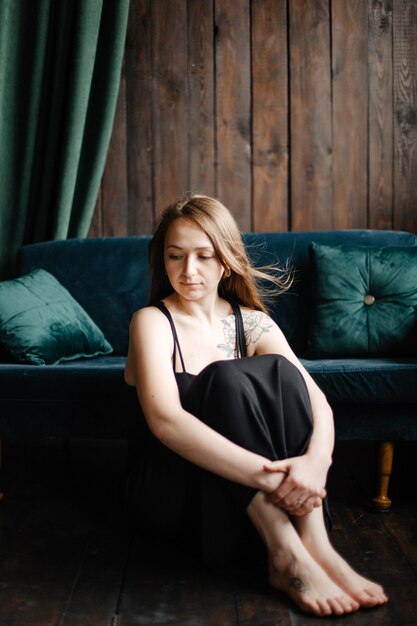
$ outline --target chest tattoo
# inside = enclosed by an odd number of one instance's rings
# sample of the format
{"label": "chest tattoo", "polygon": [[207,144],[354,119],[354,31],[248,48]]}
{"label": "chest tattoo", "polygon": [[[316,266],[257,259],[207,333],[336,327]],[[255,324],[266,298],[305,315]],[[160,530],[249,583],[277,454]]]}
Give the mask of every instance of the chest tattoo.
{"label": "chest tattoo", "polygon": [[[244,327],[245,342],[247,346],[251,343],[256,343],[264,332],[268,332],[273,325],[271,319],[266,315],[259,311],[250,311],[252,312],[242,314]],[[218,344],[217,348],[227,353],[227,358],[236,357],[237,352],[236,339],[236,330],[235,317],[231,316],[223,320],[222,319],[224,338],[224,343]]]}
{"label": "chest tattoo", "polygon": [[228,317],[228,318],[221,320],[223,325],[224,340],[225,342],[217,345],[217,348],[226,352],[227,358],[236,357],[236,340],[235,317],[233,316]]}

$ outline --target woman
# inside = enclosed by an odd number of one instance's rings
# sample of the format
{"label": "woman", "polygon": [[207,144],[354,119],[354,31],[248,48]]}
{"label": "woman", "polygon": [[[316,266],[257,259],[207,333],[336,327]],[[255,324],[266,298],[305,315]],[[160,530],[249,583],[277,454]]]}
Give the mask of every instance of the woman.
{"label": "woman", "polygon": [[266,546],[269,559],[269,581],[272,586],[286,593],[305,611],[319,615],[342,614],[385,603],[387,598],[381,586],[360,576],[335,552],[328,538],[323,511],[326,478],[331,462],[334,434],[331,410],[323,394],[293,353],[279,328],[267,314],[260,295],[259,279],[269,280],[282,287],[282,280],[251,267],[233,217],[219,201],[205,196],[189,195],[168,207],[163,214],[150,246],[152,281],[150,305],[136,312],[132,318],[125,381],[136,388],[141,406],[151,431],[160,442],[195,466],[203,469],[199,486],[204,505],[201,523],[209,526],[219,512],[221,499],[233,501],[242,517],[249,518]]}

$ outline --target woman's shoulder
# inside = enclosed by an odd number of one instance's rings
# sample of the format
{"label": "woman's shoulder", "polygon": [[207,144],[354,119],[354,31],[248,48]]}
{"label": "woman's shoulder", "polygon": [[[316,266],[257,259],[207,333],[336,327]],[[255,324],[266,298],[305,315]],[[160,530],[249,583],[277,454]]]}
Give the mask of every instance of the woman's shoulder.
{"label": "woman's shoulder", "polygon": [[262,323],[266,323],[275,324],[270,316],[270,315],[264,312],[257,309],[254,309],[241,305],[239,307],[241,311],[244,324],[248,324],[250,325]]}
{"label": "woman's shoulder", "polygon": [[145,326],[152,324],[164,325],[167,321],[166,317],[158,306],[149,305],[141,308],[135,311],[132,316],[130,327]]}
{"label": "woman's shoulder", "polygon": [[262,311],[243,306],[240,306],[240,308],[242,315],[245,338],[246,344],[248,348],[248,354],[251,355],[256,353],[261,343],[263,344],[266,338],[275,325],[274,322],[268,314]]}
{"label": "woman's shoulder", "polygon": [[146,306],[136,311],[132,317],[129,328],[129,341],[131,346],[142,351],[149,351],[154,352],[162,346],[163,351],[172,349],[172,334],[169,322],[165,315],[156,307],[152,306]]}

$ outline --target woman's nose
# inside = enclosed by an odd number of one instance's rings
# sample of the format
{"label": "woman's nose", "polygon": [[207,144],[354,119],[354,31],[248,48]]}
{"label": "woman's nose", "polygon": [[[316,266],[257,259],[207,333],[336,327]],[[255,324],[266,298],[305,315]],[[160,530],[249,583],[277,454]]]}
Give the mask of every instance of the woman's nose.
{"label": "woman's nose", "polygon": [[194,259],[190,256],[188,257],[187,257],[185,262],[184,271],[187,275],[193,275],[195,272],[195,263]]}

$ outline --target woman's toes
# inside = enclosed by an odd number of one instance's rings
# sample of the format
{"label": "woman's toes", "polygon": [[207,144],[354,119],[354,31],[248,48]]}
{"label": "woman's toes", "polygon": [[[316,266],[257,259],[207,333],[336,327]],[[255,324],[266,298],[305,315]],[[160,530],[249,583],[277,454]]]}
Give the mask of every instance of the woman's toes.
{"label": "woman's toes", "polygon": [[332,613],[337,615],[341,615],[347,612],[347,608],[344,602],[337,599],[336,599],[332,601],[331,602]]}
{"label": "woman's toes", "polygon": [[377,605],[386,603],[388,599],[387,597],[382,589],[365,589],[358,591],[355,595],[355,599],[359,602],[361,606],[365,608],[369,608],[373,607]]}
{"label": "woman's toes", "polygon": [[348,596],[344,596],[336,599],[337,604],[336,605],[338,610],[335,610],[335,613],[340,614],[350,613],[359,609],[360,604]]}
{"label": "woman's toes", "polygon": [[300,608],[309,613],[320,616],[328,616],[332,614],[332,609],[327,601],[323,600],[311,600],[309,601],[300,601],[299,604]]}
{"label": "woman's toes", "polygon": [[320,606],[320,610],[319,614],[323,616],[328,616],[333,614],[334,612],[329,602],[322,602],[318,605]]}
{"label": "woman's toes", "polygon": [[320,598],[316,600],[299,600],[299,607],[310,613],[321,616],[340,615],[350,613],[357,610],[360,606],[358,602],[346,596],[339,597],[326,599],[327,598]]}
{"label": "woman's toes", "polygon": [[379,589],[375,590],[365,590],[366,595],[369,600],[377,603],[380,604],[386,603],[388,599],[381,587],[380,591]]}
{"label": "woman's toes", "polygon": [[346,601],[346,612],[352,612],[356,611],[360,608],[360,604],[356,599],[350,598]]}

